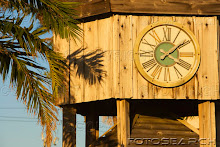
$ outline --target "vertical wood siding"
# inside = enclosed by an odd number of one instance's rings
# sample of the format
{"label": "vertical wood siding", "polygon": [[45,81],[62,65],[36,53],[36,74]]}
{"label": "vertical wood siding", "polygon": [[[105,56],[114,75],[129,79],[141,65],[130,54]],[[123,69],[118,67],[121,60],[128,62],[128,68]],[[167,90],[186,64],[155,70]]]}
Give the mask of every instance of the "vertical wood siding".
{"label": "vertical wood siding", "polygon": [[[82,54],[86,54],[97,49],[104,52],[103,63],[103,68],[106,72],[104,75],[104,80],[100,83],[96,83],[91,85],[81,77],[76,76],[76,70],[71,66],[70,101],[63,98],[58,102],[59,104],[78,103],[112,98],[151,99],[197,99],[206,100],[210,99],[214,100],[219,98],[218,55],[218,22],[217,17],[190,17],[160,16],[144,16],[122,15],[115,15],[108,18],[87,22],[80,24],[81,27],[84,31],[84,36],[81,41],[75,41],[71,39],[70,44],[65,40],[55,36],[54,41],[57,51],[61,52],[66,56],[68,55],[70,49],[70,54],[80,48],[87,48]],[[133,49],[134,43],[139,33],[148,25],[160,21],[175,21],[189,28],[195,35],[199,43],[201,51],[201,63],[199,69],[193,78],[185,84],[181,86],[173,88],[162,88],[154,85],[145,80],[139,73],[133,61]]]}

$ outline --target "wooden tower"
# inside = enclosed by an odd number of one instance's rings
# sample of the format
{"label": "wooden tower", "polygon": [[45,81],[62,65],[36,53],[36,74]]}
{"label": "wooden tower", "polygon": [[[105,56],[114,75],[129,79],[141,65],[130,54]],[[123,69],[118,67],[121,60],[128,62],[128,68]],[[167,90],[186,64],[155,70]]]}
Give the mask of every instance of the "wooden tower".
{"label": "wooden tower", "polygon": [[[157,146],[175,146],[179,147],[183,146],[208,147],[220,147],[220,138],[219,122],[220,118],[219,105],[219,27],[220,1],[216,0],[105,0],[68,0],[73,1],[82,2],[78,8],[80,25],[83,31],[83,36],[81,41],[72,38],[67,41],[59,38],[59,36],[54,37],[54,42],[57,50],[69,58],[70,70],[67,77],[69,81],[68,85],[69,89],[59,100],[56,104],[63,108],[63,147],[74,147],[76,140],[75,128],[76,126],[76,113],[80,114],[86,117],[86,146],[100,146],[111,147],[115,146],[126,147],[146,146],[150,147]],[[110,130],[100,137],[98,123],[99,116],[117,116],[117,123]],[[93,65],[102,71],[98,71],[103,78],[102,82],[89,73]],[[192,115],[192,119],[195,123],[185,118]],[[86,60],[88,64],[81,64],[82,60]]]}

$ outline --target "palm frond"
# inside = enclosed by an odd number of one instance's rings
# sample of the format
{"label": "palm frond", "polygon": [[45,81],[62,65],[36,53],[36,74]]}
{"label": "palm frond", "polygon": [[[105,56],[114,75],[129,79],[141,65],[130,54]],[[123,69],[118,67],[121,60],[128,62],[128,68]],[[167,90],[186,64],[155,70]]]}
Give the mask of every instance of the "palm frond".
{"label": "palm frond", "polygon": [[75,18],[77,17],[77,13],[74,9],[80,4],[76,2],[62,2],[58,0],[5,0],[0,0],[0,5],[3,7],[8,8],[12,13],[15,9],[17,12],[21,12],[21,11],[25,14],[31,14],[33,19],[34,17],[38,18],[41,22],[43,24],[48,28],[52,30],[56,35],[58,34],[63,38],[67,38],[71,36],[75,38],[79,38],[81,35],[81,29],[77,26],[78,22]]}
{"label": "palm frond", "polygon": [[[28,112],[38,115],[39,122],[43,126],[46,131],[47,137],[47,146],[50,146],[53,137],[52,133],[56,128],[57,114],[57,110],[55,106],[55,101],[58,97],[59,91],[56,89],[63,89],[63,84],[65,80],[63,73],[67,69],[66,62],[62,55],[57,53],[53,51],[53,47],[51,43],[46,41],[45,39],[41,39],[40,35],[47,33],[47,29],[45,27],[41,27],[33,29],[32,23],[28,28],[20,27],[25,17],[20,17],[22,18],[12,19],[10,18],[0,19],[0,74],[3,75],[3,81],[6,77],[10,77],[10,82],[12,86],[16,88],[17,98],[22,100],[25,104],[27,108]],[[50,68],[49,70],[44,67],[37,62],[37,57],[41,57],[48,62]],[[43,74],[41,74],[47,71],[51,76],[47,76]]]}
{"label": "palm frond", "polygon": [[[1,9],[0,10],[0,73],[3,78],[3,82],[6,78],[10,78],[10,83],[16,90],[17,98],[22,100],[26,105],[28,112],[38,115],[39,122],[44,128],[46,132],[46,143],[47,147],[50,147],[53,136],[53,132],[56,128],[57,116],[57,110],[54,104],[61,92],[60,90],[64,91],[66,82],[65,73],[68,69],[67,60],[69,60],[71,65],[77,68],[77,75],[82,77],[91,84],[102,81],[105,74],[102,63],[104,52],[100,52],[99,50],[82,55],[84,56],[79,56],[80,53],[86,51],[86,49],[79,49],[68,57],[68,59],[64,59],[61,54],[55,52],[50,38],[42,38],[41,36],[46,34],[49,31],[53,31],[54,35],[58,35],[62,38],[67,38],[72,37],[75,39],[80,39],[83,31],[77,26],[78,22],[74,19],[78,16],[75,10],[79,3],[74,2],[62,2],[58,0],[0,0]],[[38,58],[42,58],[43,60],[47,61],[49,65],[49,69],[48,69],[38,63]],[[31,17],[29,26],[23,25],[27,16]],[[41,25],[37,26],[35,25],[38,20],[40,21]]]}

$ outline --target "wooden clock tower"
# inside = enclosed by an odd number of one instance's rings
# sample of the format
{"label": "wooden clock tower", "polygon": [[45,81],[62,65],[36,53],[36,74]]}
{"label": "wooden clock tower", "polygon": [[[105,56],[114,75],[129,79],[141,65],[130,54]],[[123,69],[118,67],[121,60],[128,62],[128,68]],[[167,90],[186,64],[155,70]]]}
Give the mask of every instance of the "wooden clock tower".
{"label": "wooden clock tower", "polygon": [[[68,58],[71,66],[67,77],[69,80],[68,86],[70,90],[61,97],[56,104],[63,108],[63,147],[74,147],[76,142],[76,113],[80,114],[86,117],[86,146],[111,147],[115,146],[122,147],[134,147],[139,146],[154,147],[165,146],[169,147],[174,146],[179,147],[183,146],[188,147],[220,147],[220,139],[219,73],[219,27],[220,1],[216,0],[68,0],[81,3],[77,9],[79,13],[80,26],[83,31],[83,35],[80,41],[72,38],[68,40],[60,39],[58,35],[54,37],[54,43],[58,51]],[[103,135],[99,133],[99,116],[115,116],[117,123],[107,132]],[[103,80],[95,79],[94,75],[86,74],[91,70],[90,66],[96,66],[98,71]],[[82,60],[86,60],[88,64],[80,64]]]}

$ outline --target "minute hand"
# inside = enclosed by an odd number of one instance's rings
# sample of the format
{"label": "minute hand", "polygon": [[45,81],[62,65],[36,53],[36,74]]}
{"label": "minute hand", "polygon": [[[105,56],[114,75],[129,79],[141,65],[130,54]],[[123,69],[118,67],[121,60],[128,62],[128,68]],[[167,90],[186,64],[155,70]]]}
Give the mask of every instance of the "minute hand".
{"label": "minute hand", "polygon": [[184,40],[178,44],[177,45],[173,47],[163,55],[160,57],[162,61],[163,59],[164,61],[164,58],[174,51],[186,41]]}

